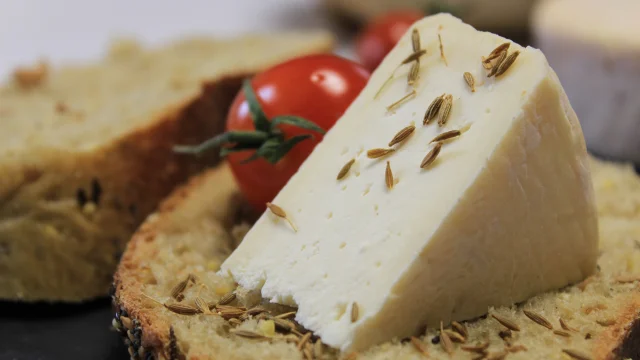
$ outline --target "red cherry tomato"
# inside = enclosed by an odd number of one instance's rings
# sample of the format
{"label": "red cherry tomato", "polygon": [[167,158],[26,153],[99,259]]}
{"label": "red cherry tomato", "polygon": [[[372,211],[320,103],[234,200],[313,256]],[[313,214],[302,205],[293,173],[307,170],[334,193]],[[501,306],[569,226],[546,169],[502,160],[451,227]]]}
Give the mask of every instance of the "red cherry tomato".
{"label": "red cherry tomato", "polygon": [[390,12],[375,19],[368,25],[363,30],[356,40],[356,52],[359,59],[364,66],[371,71],[375,70],[384,58],[396,44],[413,23],[423,18],[425,14],[421,12],[413,10],[400,11]]}
{"label": "red cherry tomato", "polygon": [[[265,114],[269,119],[281,115],[295,115],[313,122],[325,130],[329,130],[341,116],[367,83],[370,73],[360,65],[351,61],[334,55],[323,54],[303,57],[288,61],[265,71],[252,79],[251,85]],[[272,164],[262,158],[246,163],[241,162],[253,154],[254,150],[232,153],[228,155],[228,161],[241,190],[249,202],[256,210],[264,211],[266,202],[270,203],[315,147],[322,139],[322,134],[289,125],[280,125],[286,139],[303,134],[313,134],[314,138],[302,141],[276,163]],[[255,130],[248,104],[242,91],[236,97],[231,106],[226,123],[227,131],[238,130]]]}

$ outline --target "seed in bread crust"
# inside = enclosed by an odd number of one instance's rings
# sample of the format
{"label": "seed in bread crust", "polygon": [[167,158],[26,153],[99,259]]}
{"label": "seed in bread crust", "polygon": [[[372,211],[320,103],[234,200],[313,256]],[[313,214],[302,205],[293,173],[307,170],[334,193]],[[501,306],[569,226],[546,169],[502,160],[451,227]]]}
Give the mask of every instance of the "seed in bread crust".
{"label": "seed in bread crust", "polygon": [[572,358],[578,360],[592,360],[592,357],[577,350],[569,349],[563,349],[562,352],[566,354]]}
{"label": "seed in bread crust", "polygon": [[172,304],[164,304],[165,308],[177,314],[184,315],[193,315],[197,314],[201,312],[198,308],[185,304],[178,303],[174,303]]}
{"label": "seed in bread crust", "polygon": [[449,337],[449,336],[443,329],[443,323],[441,320],[440,325],[440,332],[441,344],[445,352],[447,352],[450,356],[454,351],[454,346],[452,341]]}
{"label": "seed in bread crust", "polygon": [[412,336],[410,340],[415,349],[423,355],[426,356],[430,355],[428,353],[426,344],[424,342],[417,338]]}
{"label": "seed in bread crust", "polygon": [[231,329],[230,332],[238,336],[254,339],[262,339],[266,338],[263,335],[253,331],[242,329]]}
{"label": "seed in bread crust", "polygon": [[578,330],[569,326],[565,321],[564,319],[560,318],[559,320],[560,326],[561,324],[562,329],[569,331],[578,332]]}
{"label": "seed in bread crust", "polygon": [[520,329],[518,325],[512,321],[504,317],[494,314],[490,315],[502,325],[510,330],[515,331],[520,331]]}
{"label": "seed in bread crust", "polygon": [[553,329],[553,327],[551,323],[545,318],[543,316],[528,310],[523,310],[524,314],[530,319],[536,323],[551,330]]}
{"label": "seed in bread crust", "polygon": [[453,321],[451,324],[452,328],[465,338],[468,338],[469,335],[465,325],[460,323],[456,321]]}

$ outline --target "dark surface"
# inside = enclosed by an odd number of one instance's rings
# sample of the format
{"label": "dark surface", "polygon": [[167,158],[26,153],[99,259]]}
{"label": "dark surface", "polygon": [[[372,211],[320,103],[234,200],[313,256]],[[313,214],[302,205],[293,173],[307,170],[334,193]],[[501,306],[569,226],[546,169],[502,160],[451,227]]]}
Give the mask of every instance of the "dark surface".
{"label": "dark surface", "polygon": [[107,298],[89,303],[80,305],[20,304],[0,302],[0,360],[42,360],[75,359],[115,360],[130,359],[127,350],[118,334],[110,329],[113,316],[111,305]]}

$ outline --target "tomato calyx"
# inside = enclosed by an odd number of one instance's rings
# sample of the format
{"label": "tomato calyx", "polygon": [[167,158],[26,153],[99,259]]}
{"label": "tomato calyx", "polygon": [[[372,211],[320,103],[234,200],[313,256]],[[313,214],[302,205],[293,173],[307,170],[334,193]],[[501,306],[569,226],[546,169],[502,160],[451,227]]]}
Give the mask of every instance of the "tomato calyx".
{"label": "tomato calyx", "polygon": [[247,163],[262,157],[273,165],[281,159],[296,145],[304,140],[312,138],[312,134],[297,135],[286,139],[284,133],[280,130],[279,125],[289,125],[323,134],[326,132],[313,122],[297,116],[289,115],[278,116],[268,119],[261,106],[249,80],[245,80],[242,87],[255,129],[254,131],[229,131],[211,138],[196,146],[174,146],[174,152],[197,155],[214,148],[220,148],[220,156],[224,157],[231,153],[249,150],[256,150],[253,154],[241,163]]}

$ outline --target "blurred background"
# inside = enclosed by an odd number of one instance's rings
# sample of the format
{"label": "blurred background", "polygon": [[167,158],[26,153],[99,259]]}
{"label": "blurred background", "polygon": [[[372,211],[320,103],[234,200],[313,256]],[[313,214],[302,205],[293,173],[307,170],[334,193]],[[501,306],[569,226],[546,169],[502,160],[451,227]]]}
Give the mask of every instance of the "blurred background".
{"label": "blurred background", "polygon": [[[0,79],[7,80],[15,67],[45,59],[54,65],[95,60],[105,53],[108,44],[113,38],[133,37],[148,45],[156,45],[188,35],[206,35],[228,37],[249,33],[297,29],[326,29],[335,34],[340,42],[336,53],[375,67],[377,59],[364,59],[355,44],[363,32],[380,30],[363,30],[368,26],[373,26],[390,11],[410,9],[422,13],[451,12],[477,28],[498,33],[523,45],[531,44],[542,49],[559,76],[581,121],[590,150],[597,155],[616,160],[640,163],[640,28],[635,18],[640,12],[640,0],[617,0],[610,2],[595,0],[549,0],[545,2],[561,2],[569,5],[539,9],[543,0],[199,0],[117,0],[101,1],[79,0],[1,0],[0,5]],[[128,355],[117,334],[107,329],[113,315],[107,299],[79,306],[65,305],[44,305],[36,313],[27,305],[2,305],[0,311],[0,359],[127,359]],[[383,29],[401,34],[409,27],[392,21]],[[534,27],[532,17],[537,11],[538,17]],[[581,28],[580,22],[591,28]]]}

